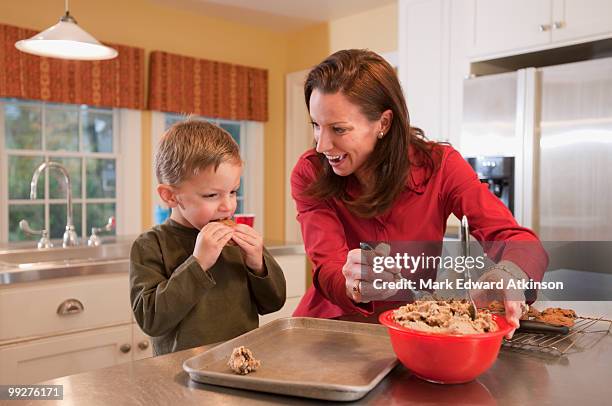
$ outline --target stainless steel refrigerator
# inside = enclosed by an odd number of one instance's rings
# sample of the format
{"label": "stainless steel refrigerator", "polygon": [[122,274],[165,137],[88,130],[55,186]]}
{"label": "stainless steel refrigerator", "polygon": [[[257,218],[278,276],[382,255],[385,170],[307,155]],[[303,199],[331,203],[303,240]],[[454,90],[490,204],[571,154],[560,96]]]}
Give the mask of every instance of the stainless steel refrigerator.
{"label": "stainless steel refrigerator", "polygon": [[527,68],[512,72],[465,79],[462,133],[460,150],[465,157],[489,155],[514,157],[514,213],[519,223],[533,229],[546,241],[575,241],[612,240],[612,57],[540,68]]}

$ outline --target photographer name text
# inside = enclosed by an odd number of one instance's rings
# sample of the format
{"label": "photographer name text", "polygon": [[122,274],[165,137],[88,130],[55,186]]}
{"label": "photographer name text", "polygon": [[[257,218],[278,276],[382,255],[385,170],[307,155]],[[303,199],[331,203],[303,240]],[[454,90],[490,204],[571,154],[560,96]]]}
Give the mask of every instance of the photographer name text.
{"label": "photographer name text", "polygon": [[413,290],[443,290],[464,289],[499,290],[503,289],[512,290],[510,289],[525,290],[533,289],[542,290],[564,290],[563,282],[559,281],[544,282],[529,280],[518,280],[514,279],[494,281],[474,281],[467,279],[463,279],[436,281],[429,279],[411,280],[413,279],[402,279],[394,281],[385,281],[381,279],[374,279],[372,283],[374,288],[378,290],[402,290],[406,289]]}

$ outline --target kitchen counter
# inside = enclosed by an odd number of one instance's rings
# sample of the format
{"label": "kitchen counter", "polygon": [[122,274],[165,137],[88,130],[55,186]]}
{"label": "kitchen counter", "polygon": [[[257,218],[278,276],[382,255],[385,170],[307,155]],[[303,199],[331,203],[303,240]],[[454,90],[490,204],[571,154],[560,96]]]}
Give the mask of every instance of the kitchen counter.
{"label": "kitchen counter", "polygon": [[[597,335],[598,340],[588,340],[575,352],[560,358],[552,355],[502,348],[494,366],[475,381],[465,384],[444,386],[425,382],[415,377],[400,364],[375,388],[365,397],[355,403],[380,405],[399,404],[426,404],[543,405],[578,404],[582,405],[605,404],[612,398],[612,386],[610,382],[610,365],[612,361],[612,334]],[[179,404],[184,405],[237,404],[244,401],[249,404],[316,404],[321,402],[310,400],[207,385],[192,382],[182,368],[183,361],[210,348],[206,346],[89,372],[51,380],[44,383],[64,385],[64,400],[55,404],[96,405],[156,405]],[[49,404],[55,402],[29,401],[33,405]],[[15,405],[20,402],[11,401],[6,404]]]}
{"label": "kitchen counter", "polygon": [[[26,282],[35,282],[52,279],[115,273],[129,273],[129,253],[135,236],[124,236],[122,237],[114,237],[98,247],[81,246],[66,248],[57,247],[49,249],[37,249],[23,244],[0,247],[0,285],[8,285]],[[306,253],[302,244],[266,240],[265,245],[267,249],[273,256],[296,255],[302,255]]]}
{"label": "kitchen counter", "polygon": [[[74,247],[64,248],[61,247],[62,241],[53,239],[52,241],[54,244],[54,248],[50,249],[40,250],[36,248],[36,241],[17,242],[5,243],[0,243],[0,255],[13,252],[48,251],[86,249],[92,249],[86,245],[86,241],[81,241],[82,245]],[[136,235],[123,235],[121,236],[102,237],[103,242],[101,246],[114,245],[126,245],[130,246],[138,236]],[[264,239],[264,244],[267,249],[275,249],[283,247],[303,247],[303,243],[299,242],[284,241],[273,239]],[[302,253],[304,252],[302,248]]]}

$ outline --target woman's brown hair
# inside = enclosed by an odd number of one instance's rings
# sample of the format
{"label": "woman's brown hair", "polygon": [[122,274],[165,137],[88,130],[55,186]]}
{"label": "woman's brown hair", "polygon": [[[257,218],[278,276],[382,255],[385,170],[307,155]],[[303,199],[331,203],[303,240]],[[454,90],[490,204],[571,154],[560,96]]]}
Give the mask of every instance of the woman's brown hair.
{"label": "woman's brown hair", "polygon": [[[369,218],[385,213],[405,188],[410,169],[414,166],[426,166],[430,175],[438,165],[433,155],[435,143],[428,141],[421,129],[410,126],[408,111],[399,81],[394,69],[380,55],[368,50],[351,49],[339,51],[331,55],[310,71],[304,85],[305,100],[308,110],[312,92],[316,89],[323,93],[332,94],[340,91],[353,103],[359,106],[363,114],[371,121],[379,120],[384,111],[391,110],[393,114],[392,122],[386,135],[377,142],[374,150],[366,162],[366,169],[372,172],[374,185],[354,200],[348,195],[346,189],[348,177],[336,175],[323,154],[319,154],[323,169],[318,178],[304,191],[307,196],[322,199],[339,197],[351,212],[360,217]],[[414,155],[420,157],[417,162],[410,162],[409,155],[409,147],[414,149]]]}

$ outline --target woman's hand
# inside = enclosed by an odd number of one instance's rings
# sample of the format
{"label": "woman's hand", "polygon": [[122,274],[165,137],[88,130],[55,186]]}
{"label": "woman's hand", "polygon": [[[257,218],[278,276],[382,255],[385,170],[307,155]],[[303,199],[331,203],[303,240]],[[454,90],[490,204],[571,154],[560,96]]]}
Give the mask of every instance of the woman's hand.
{"label": "woman's hand", "polygon": [[345,279],[346,295],[354,301],[360,303],[365,303],[375,300],[384,300],[396,294],[398,289],[378,289],[374,288],[374,280],[379,279],[384,282],[398,282],[401,278],[401,274],[399,269],[385,269],[380,273],[374,272],[373,267],[374,257],[379,256],[387,256],[390,251],[390,247],[386,244],[381,243],[376,247],[374,251],[370,250],[353,249],[348,253],[346,262],[342,268],[342,272]]}
{"label": "woman's hand", "polygon": [[236,224],[232,238],[240,248],[246,266],[256,274],[261,276],[266,273],[263,264],[263,238],[256,230],[249,226],[244,224]]}
{"label": "woman's hand", "polygon": [[[509,264],[505,260],[506,264],[501,263],[493,266],[483,274],[479,281],[492,282],[497,282],[502,281],[504,289],[487,290],[479,289],[472,290],[472,295],[477,307],[485,307],[495,300],[503,302],[505,309],[505,316],[508,322],[514,329],[507,334],[506,338],[511,339],[514,333],[515,329],[519,327],[520,318],[524,312],[528,310],[525,300],[524,292],[519,289],[507,289],[509,280],[513,279],[515,280],[526,279],[526,275],[515,264]],[[515,269],[511,272],[508,268]]]}

